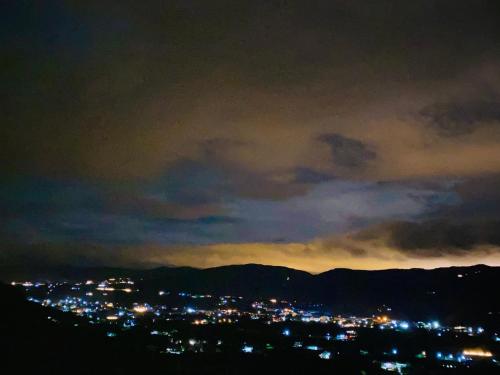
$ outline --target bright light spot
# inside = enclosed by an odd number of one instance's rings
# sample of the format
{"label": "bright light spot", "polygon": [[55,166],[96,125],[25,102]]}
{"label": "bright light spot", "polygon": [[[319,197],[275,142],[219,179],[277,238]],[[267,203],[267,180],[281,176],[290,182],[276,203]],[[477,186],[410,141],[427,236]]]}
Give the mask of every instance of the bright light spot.
{"label": "bright light spot", "polygon": [[139,306],[134,306],[133,310],[138,313],[144,313],[148,311],[147,307],[142,305],[137,305]]}
{"label": "bright light spot", "polygon": [[381,365],[381,369],[388,371],[402,373],[403,369],[407,367],[408,365],[403,363],[393,362],[382,362]]}
{"label": "bright light spot", "polygon": [[407,322],[401,322],[400,324],[400,328],[404,329],[408,329],[409,327],[409,323]]}
{"label": "bright light spot", "polygon": [[319,354],[319,356],[322,360],[323,359],[327,360],[331,358],[331,352],[327,351],[323,351],[323,352]]}
{"label": "bright light spot", "polygon": [[466,349],[463,351],[463,355],[468,356],[475,357],[473,356],[480,357],[491,357],[493,356],[491,352],[490,351],[486,351],[482,349]]}

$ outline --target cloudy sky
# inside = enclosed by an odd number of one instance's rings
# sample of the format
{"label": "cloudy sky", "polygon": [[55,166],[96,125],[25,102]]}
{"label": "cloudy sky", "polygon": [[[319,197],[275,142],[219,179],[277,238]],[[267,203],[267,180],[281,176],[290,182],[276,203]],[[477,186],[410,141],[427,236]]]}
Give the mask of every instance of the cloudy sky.
{"label": "cloudy sky", "polygon": [[165,265],[213,266],[240,263],[276,264],[317,272],[340,266],[363,269],[430,267],[481,263],[500,265],[500,8],[498,1],[433,0],[411,1],[286,1],[50,1],[37,2],[20,0],[2,2],[0,12],[0,84],[2,88],[0,139],[0,261],[8,265],[108,265],[134,267]]}

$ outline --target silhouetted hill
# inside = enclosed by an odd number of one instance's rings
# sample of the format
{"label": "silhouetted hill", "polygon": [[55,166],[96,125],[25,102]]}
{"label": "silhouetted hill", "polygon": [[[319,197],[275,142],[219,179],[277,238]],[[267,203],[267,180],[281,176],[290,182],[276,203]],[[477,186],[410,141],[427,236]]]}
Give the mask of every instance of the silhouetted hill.
{"label": "silhouetted hill", "polygon": [[59,277],[70,279],[102,278],[114,276],[132,276],[145,295],[156,295],[158,290],[181,291],[222,295],[233,295],[251,298],[276,298],[305,303],[319,304],[335,313],[348,313],[359,314],[376,313],[378,309],[391,309],[390,312],[399,316],[417,319],[441,319],[451,321],[471,321],[498,322],[500,317],[500,294],[497,287],[500,277],[500,267],[481,266],[440,268],[431,270],[419,269],[393,269],[377,271],[367,271],[344,269],[335,269],[316,275],[289,268],[248,264],[202,269],[184,267],[176,268],[164,267],[148,270],[131,270],[111,268],[68,268],[58,271]]}

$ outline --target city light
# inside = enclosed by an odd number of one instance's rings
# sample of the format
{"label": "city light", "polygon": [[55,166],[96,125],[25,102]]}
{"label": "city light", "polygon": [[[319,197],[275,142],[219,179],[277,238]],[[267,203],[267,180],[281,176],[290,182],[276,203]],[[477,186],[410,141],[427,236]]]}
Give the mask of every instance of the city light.
{"label": "city light", "polygon": [[135,312],[140,313],[144,313],[148,311],[148,308],[147,307],[142,305],[137,305],[139,306],[134,306],[133,309]]}
{"label": "city light", "polygon": [[490,351],[486,351],[482,349],[466,349],[463,351],[463,355],[465,356],[476,357],[492,357],[493,355]]}
{"label": "city light", "polygon": [[329,360],[331,357],[331,352],[327,351],[323,351],[323,352],[319,354],[319,357],[322,359]]}
{"label": "city light", "polygon": [[403,329],[407,329],[409,328],[409,324],[408,322],[404,322],[404,321],[400,323],[399,326],[399,327]]}
{"label": "city light", "polygon": [[[176,329],[165,329],[163,322],[186,322],[202,330],[204,326],[218,324],[236,324],[243,319],[260,323],[265,326],[278,324],[279,330],[273,334],[292,337],[292,324],[303,324],[301,329],[293,330],[294,341],[269,339],[253,345],[239,343],[236,350],[257,355],[288,349],[296,351],[314,351],[317,359],[326,360],[332,359],[335,350],[335,359],[343,357],[337,341],[344,341],[343,346],[363,338],[366,331],[382,329],[397,335],[410,335],[409,329],[431,335],[451,333],[458,337],[480,336],[486,339],[494,340],[499,338],[498,334],[488,334],[483,327],[464,325],[443,326],[436,320],[426,322],[391,319],[387,315],[355,316],[344,316],[321,310],[316,307],[308,308],[287,301],[275,299],[249,301],[241,297],[191,293],[187,291],[174,294],[183,299],[173,305],[168,305],[167,291],[154,292],[165,297],[161,304],[129,303],[126,297],[115,294],[112,301],[106,298],[104,293],[93,293],[89,290],[132,290],[128,287],[122,288],[123,284],[134,285],[134,281],[130,279],[109,279],[88,285],[87,281],[72,283],[60,283],[61,290],[72,290],[72,295],[60,295],[56,284],[40,285],[39,288],[47,288],[46,298],[40,299],[27,295],[29,300],[44,306],[74,313],[89,320],[91,324],[113,327],[113,331],[105,331],[107,337],[115,337],[118,329],[125,331],[134,327],[147,328],[147,337],[154,337],[158,340],[169,339],[159,351],[169,355],[178,355],[187,352],[197,353],[209,351],[211,346],[217,351],[227,350],[220,339],[208,340],[194,336],[188,339]],[[435,359],[448,368],[459,366],[469,366],[476,360],[495,357],[492,352],[481,348],[465,348],[461,345],[454,351],[435,351]],[[359,348],[359,355],[379,359],[380,367],[386,371],[404,372],[407,364],[385,360],[390,356],[394,358],[400,354],[394,337],[389,344],[389,350],[369,351]],[[427,350],[420,350],[410,354],[405,350],[404,358],[413,358],[423,364],[428,359]],[[13,286],[24,288],[28,293],[38,283],[24,281]],[[48,316],[50,322],[58,322],[55,318]]]}

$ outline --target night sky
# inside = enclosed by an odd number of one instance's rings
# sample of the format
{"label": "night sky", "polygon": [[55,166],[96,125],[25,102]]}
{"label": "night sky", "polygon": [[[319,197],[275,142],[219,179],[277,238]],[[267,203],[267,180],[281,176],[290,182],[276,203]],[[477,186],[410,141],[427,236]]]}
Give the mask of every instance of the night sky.
{"label": "night sky", "polygon": [[0,8],[0,81],[2,95],[0,135],[0,262],[4,265],[103,265],[129,267],[180,265],[203,267],[242,263],[282,265],[317,272],[336,267],[364,269],[430,267],[483,263],[500,266],[500,5],[498,0],[402,1],[337,0],[325,1],[136,1],[15,1],[2,1]]}

